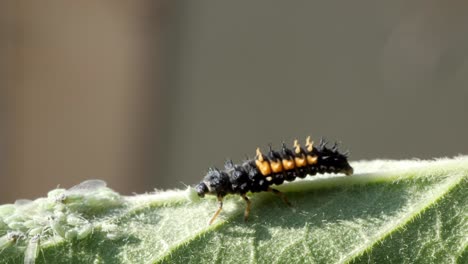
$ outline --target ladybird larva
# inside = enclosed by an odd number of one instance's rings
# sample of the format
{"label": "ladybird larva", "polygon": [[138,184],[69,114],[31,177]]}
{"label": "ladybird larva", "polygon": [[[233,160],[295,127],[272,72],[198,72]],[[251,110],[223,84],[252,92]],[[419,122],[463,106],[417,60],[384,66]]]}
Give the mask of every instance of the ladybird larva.
{"label": "ladybird larva", "polygon": [[230,160],[225,162],[224,170],[220,170],[216,168],[210,168],[204,179],[194,187],[201,198],[206,194],[216,195],[218,199],[218,209],[208,223],[212,224],[222,210],[223,202],[223,198],[228,194],[238,194],[246,201],[246,208],[244,214],[244,221],[248,219],[251,207],[251,203],[247,196],[247,192],[271,192],[282,198],[285,203],[290,205],[285,195],[279,191],[271,187],[273,185],[279,185],[287,181],[293,181],[297,178],[303,178],[309,175],[314,175],[318,173],[343,173],[350,176],[353,172],[353,168],[348,164],[347,153],[342,153],[338,150],[336,142],[332,148],[327,146],[327,142],[322,140],[316,148],[313,144],[309,136],[306,140],[305,148],[301,147],[296,139],[291,150],[283,143],[281,151],[277,152],[270,147],[268,154],[263,154],[258,147],[254,159],[247,160],[240,164],[235,164]]}

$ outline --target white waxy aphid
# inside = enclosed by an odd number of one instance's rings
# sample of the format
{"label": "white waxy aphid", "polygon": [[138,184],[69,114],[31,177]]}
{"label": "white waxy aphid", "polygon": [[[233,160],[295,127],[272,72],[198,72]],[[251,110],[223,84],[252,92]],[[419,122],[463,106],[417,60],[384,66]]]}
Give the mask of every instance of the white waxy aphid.
{"label": "white waxy aphid", "polygon": [[23,222],[25,217],[22,215],[15,212],[16,213],[14,213],[9,216],[3,219],[5,220],[3,220],[8,226],[10,223],[19,222]]}
{"label": "white waxy aphid", "polygon": [[78,232],[77,239],[80,240],[85,238],[89,236],[93,231],[93,225],[91,224],[86,224],[78,230]]}
{"label": "white waxy aphid", "polygon": [[27,199],[19,199],[15,201],[14,205],[17,207],[29,205],[34,201]]}
{"label": "white waxy aphid", "polygon": [[0,238],[0,252],[9,247],[14,244],[14,240],[11,239],[8,235],[7,233],[6,235],[5,235],[1,237]]}
{"label": "white waxy aphid", "polygon": [[69,216],[68,214],[66,221],[67,219],[67,224],[74,226],[79,226],[83,225],[87,223],[87,220],[74,214],[70,214]]}
{"label": "white waxy aphid", "polygon": [[72,187],[65,192],[68,193],[85,193],[90,191],[94,191],[101,188],[106,187],[106,182],[101,180],[97,180],[93,179],[95,180],[88,180],[81,183]]}
{"label": "white waxy aphid", "polygon": [[10,232],[0,238],[0,252],[9,247],[18,241],[19,239],[24,237],[24,234],[20,232],[16,232]]}
{"label": "white waxy aphid", "polygon": [[25,221],[24,220],[23,225],[28,228],[30,228],[28,229],[34,228],[38,226],[38,223],[32,219],[30,219]]}
{"label": "white waxy aphid", "polygon": [[71,240],[75,239],[78,235],[78,231],[74,228],[75,229],[70,229],[66,231],[64,238],[67,240]]}
{"label": "white waxy aphid", "polygon": [[13,214],[15,210],[15,206],[12,204],[7,204],[3,205],[0,205],[0,219],[4,218]]}
{"label": "white waxy aphid", "polygon": [[4,220],[0,219],[0,230],[5,230],[7,228],[7,224],[2,221]]}
{"label": "white waxy aphid", "polygon": [[63,202],[63,201],[59,202],[56,202],[54,207],[55,211],[64,211],[66,209],[66,205]]}
{"label": "white waxy aphid", "polygon": [[85,195],[90,195],[88,194],[94,193],[102,188],[106,187],[106,183],[104,181],[100,180],[88,180],[72,187],[64,192],[62,196],[58,197],[59,201],[66,204],[73,203],[81,204],[85,198]]}
{"label": "white waxy aphid", "polygon": [[9,232],[7,235],[9,239],[14,241],[15,242],[20,239],[25,237],[24,233],[16,231],[12,231],[14,232]]}
{"label": "white waxy aphid", "polygon": [[57,195],[61,195],[60,194],[65,192],[67,190],[63,188],[55,188],[57,189],[50,190],[47,195],[48,198],[55,198]]}
{"label": "white waxy aphid", "polygon": [[37,212],[44,212],[54,210],[55,207],[57,203],[54,201],[49,200],[51,199],[45,198],[39,198],[34,201],[34,204]]}
{"label": "white waxy aphid", "polygon": [[20,200],[16,200],[14,204],[16,210],[16,214],[20,215],[25,218],[32,214],[32,213],[37,211],[38,204],[37,204],[31,200],[25,199],[18,199]]}
{"label": "white waxy aphid", "polygon": [[52,190],[48,192],[47,196],[50,200],[59,202],[59,197],[64,197],[64,192],[65,194],[66,189],[57,188],[57,189]]}
{"label": "white waxy aphid", "polygon": [[49,220],[47,219],[49,219],[48,215],[44,214],[40,214],[42,215],[34,215],[32,218],[33,221],[39,225],[47,225],[47,224]]}
{"label": "white waxy aphid", "polygon": [[59,222],[65,222],[67,218],[67,215],[64,213],[60,211],[55,211],[53,217],[53,219]]}
{"label": "white waxy aphid", "polygon": [[25,251],[24,262],[26,264],[34,264],[36,259],[37,258],[39,254],[40,240],[40,235],[34,235],[29,241],[27,247]]}
{"label": "white waxy aphid", "polygon": [[101,180],[88,180],[67,190],[65,193],[66,197],[61,203],[57,203],[57,205],[61,204],[66,206],[66,209],[73,212],[89,213],[94,214],[92,213],[100,212],[122,205],[123,201],[120,195],[107,187],[105,182]]}
{"label": "white waxy aphid", "polygon": [[65,239],[61,237],[57,236],[49,236],[51,237],[46,237],[44,240],[44,237],[42,237],[41,242],[41,246],[42,248],[46,248],[51,246],[53,245],[57,245],[58,243],[62,243]]}
{"label": "white waxy aphid", "polygon": [[62,193],[58,194],[58,195],[54,197],[55,202],[57,203],[61,203],[65,201],[67,197],[65,193]]}
{"label": "white waxy aphid", "polygon": [[33,228],[29,230],[28,235],[30,236],[34,236],[42,233],[44,229],[44,227],[35,227],[37,228]]}
{"label": "white waxy aphid", "polygon": [[58,235],[61,237],[65,237],[65,233],[66,233],[64,226],[58,219],[51,218],[49,221],[49,225],[50,227],[56,235]]}
{"label": "white waxy aphid", "polygon": [[10,222],[8,225],[9,228],[13,230],[21,230],[23,231],[27,229],[24,224],[24,222]]}

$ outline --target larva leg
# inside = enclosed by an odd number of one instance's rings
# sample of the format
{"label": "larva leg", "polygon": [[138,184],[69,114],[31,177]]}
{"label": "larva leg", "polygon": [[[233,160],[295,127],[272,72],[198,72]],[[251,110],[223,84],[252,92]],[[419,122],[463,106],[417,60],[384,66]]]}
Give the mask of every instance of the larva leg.
{"label": "larva leg", "polygon": [[292,206],[290,202],[288,200],[286,196],[286,195],[281,192],[277,190],[272,188],[268,188],[268,190],[266,191],[272,192],[276,195],[280,197],[288,206]]}
{"label": "larva leg", "polygon": [[242,197],[245,200],[246,204],[246,208],[244,214],[244,221],[247,221],[250,213],[251,206],[251,202],[245,194],[243,194]]}
{"label": "larva leg", "polygon": [[210,220],[209,223],[209,225],[211,225],[217,217],[221,211],[223,206],[223,196],[218,195],[218,209]]}

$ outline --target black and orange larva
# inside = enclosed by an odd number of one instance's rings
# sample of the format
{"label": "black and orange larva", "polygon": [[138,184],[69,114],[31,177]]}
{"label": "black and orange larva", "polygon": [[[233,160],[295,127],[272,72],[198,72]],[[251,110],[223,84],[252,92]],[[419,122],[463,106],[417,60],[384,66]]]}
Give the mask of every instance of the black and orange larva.
{"label": "black and orange larva", "polygon": [[244,220],[248,220],[251,204],[245,193],[250,192],[261,192],[263,191],[272,192],[282,198],[286,204],[290,205],[285,195],[279,191],[270,187],[272,185],[279,185],[286,181],[294,181],[297,177],[301,178],[319,173],[343,173],[350,176],[353,172],[353,168],[349,164],[347,158],[347,154],[339,152],[336,143],[332,148],[327,147],[327,142],[321,140],[320,144],[315,148],[309,136],[306,140],[305,149],[300,146],[297,140],[294,141],[294,145],[292,150],[286,147],[284,143],[280,152],[274,151],[271,147],[267,155],[262,154],[259,148],[257,148],[255,159],[248,160],[239,165],[234,163],[230,160],[226,161],[224,170],[220,170],[216,168],[210,168],[207,174],[204,178],[195,188],[199,196],[203,198],[205,194],[217,195],[219,205],[218,209],[209,222],[210,225],[216,218],[222,209],[224,196],[228,194],[240,194],[246,203],[246,207],[244,215]]}

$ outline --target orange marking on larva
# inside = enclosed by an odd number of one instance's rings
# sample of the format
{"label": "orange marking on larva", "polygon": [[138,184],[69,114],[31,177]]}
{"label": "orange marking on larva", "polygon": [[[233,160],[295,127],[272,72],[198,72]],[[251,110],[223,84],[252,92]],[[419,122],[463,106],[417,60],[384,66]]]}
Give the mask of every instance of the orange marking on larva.
{"label": "orange marking on larva", "polygon": [[307,155],[307,163],[310,165],[316,164],[317,162],[317,156]]}
{"label": "orange marking on larva", "polygon": [[305,145],[307,149],[308,152],[312,152],[313,148],[313,146],[314,142],[310,140],[312,139],[311,138],[309,135],[306,139],[306,145]]}
{"label": "orange marking on larva", "polygon": [[282,162],[283,166],[285,170],[291,170],[295,168],[295,164],[293,160],[289,160],[283,159]]}
{"label": "orange marking on larva", "polygon": [[271,169],[270,165],[268,161],[261,161],[257,159],[256,161],[256,165],[257,167],[260,171],[263,176],[266,176],[271,174]]}
{"label": "orange marking on larva", "polygon": [[274,174],[275,173],[279,173],[283,171],[282,161],[281,163],[281,161],[277,162],[275,162],[271,161],[270,164],[271,168]]}
{"label": "orange marking on larva", "polygon": [[302,158],[295,157],[295,161],[296,167],[302,167],[307,165],[306,158],[302,157]]}

